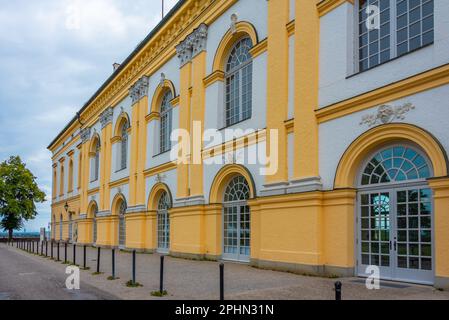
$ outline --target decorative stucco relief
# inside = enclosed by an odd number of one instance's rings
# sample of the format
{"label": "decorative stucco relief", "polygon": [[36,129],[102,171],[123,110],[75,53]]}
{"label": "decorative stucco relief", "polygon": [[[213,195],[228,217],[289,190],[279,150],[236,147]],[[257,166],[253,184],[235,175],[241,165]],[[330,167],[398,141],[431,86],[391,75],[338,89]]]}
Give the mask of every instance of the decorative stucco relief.
{"label": "decorative stucco relief", "polygon": [[415,108],[414,104],[409,103],[405,103],[404,105],[399,106],[383,105],[379,106],[377,110],[374,114],[364,115],[361,120],[360,125],[366,124],[370,127],[374,126],[378,124],[384,124],[393,122],[395,120],[404,120],[407,113]]}

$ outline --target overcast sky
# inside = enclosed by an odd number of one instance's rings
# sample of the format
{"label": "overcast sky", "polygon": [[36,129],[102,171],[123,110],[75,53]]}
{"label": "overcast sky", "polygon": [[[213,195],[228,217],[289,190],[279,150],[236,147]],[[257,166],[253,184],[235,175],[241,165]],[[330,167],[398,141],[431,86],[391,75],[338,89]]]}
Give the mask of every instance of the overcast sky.
{"label": "overcast sky", "polygon": [[[37,177],[39,185],[47,194],[47,203],[38,206],[38,218],[26,224],[26,231],[38,231],[40,227],[46,227],[50,219],[51,191],[51,154],[46,148],[51,141],[108,77],[112,72],[112,63],[123,61],[127,56],[161,19],[161,0],[18,0],[12,1],[0,0],[0,162],[12,155],[19,155]],[[171,8],[178,0],[165,0],[166,11]]]}

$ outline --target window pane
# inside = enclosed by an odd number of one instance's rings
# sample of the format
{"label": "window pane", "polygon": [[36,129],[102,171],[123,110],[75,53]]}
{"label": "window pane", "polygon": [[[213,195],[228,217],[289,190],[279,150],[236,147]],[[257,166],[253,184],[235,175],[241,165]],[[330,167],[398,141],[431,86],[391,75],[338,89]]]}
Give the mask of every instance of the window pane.
{"label": "window pane", "polygon": [[251,117],[252,101],[252,68],[251,55],[249,52],[252,47],[252,43],[250,38],[244,38],[235,44],[228,59],[226,81],[226,102],[225,106],[226,126],[230,126],[238,122]]}
{"label": "window pane", "polygon": [[433,17],[433,11],[434,9],[433,0],[405,0],[398,2],[397,7],[397,54],[398,56],[417,49],[433,42],[433,28],[434,24]]}

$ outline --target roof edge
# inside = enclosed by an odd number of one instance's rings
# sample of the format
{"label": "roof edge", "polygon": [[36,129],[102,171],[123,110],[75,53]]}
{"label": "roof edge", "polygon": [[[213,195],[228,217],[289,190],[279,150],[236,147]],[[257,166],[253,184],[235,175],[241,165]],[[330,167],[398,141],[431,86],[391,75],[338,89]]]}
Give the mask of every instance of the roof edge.
{"label": "roof edge", "polygon": [[83,106],[69,122],[59,133],[52,141],[46,148],[51,151],[51,149],[66,131],[78,120],[79,116],[100,94],[116,77],[129,63],[154,36],[157,32],[161,30],[173,16],[188,0],[179,0],[175,5],[155,27],[151,31],[138,45],[132,52],[112,74],[107,79],[87,102]]}

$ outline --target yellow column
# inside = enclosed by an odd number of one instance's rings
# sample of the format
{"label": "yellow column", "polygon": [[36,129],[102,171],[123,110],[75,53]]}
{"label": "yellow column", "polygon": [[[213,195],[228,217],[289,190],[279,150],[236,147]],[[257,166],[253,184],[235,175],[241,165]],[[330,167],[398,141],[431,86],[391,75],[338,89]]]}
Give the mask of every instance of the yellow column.
{"label": "yellow column", "polygon": [[[190,94],[192,66],[191,61],[180,68],[180,92],[179,115],[179,128],[189,131],[190,125],[190,110],[191,98]],[[189,168],[188,164],[179,164],[177,168],[177,174],[178,184],[177,197],[181,198],[189,196],[189,187],[188,183],[189,179]]]}
{"label": "yellow column", "polygon": [[294,138],[295,142],[294,159],[294,178],[299,179],[314,177],[319,176],[318,163],[318,125],[316,120],[314,111],[318,106],[319,48],[319,19],[315,1],[305,0],[296,0],[295,43],[295,105]]}
{"label": "yellow column", "polygon": [[[278,158],[278,162],[279,166],[276,174],[272,175],[266,176],[266,183],[282,182],[288,180],[287,159],[287,135],[284,123],[287,119],[288,107],[288,37],[286,25],[289,17],[289,0],[281,0],[277,1],[268,1],[268,45],[267,56],[268,60],[267,65],[267,145],[272,143],[277,144]],[[278,130],[278,139],[272,141],[270,138],[270,129],[274,129]]]}
{"label": "yellow column", "polygon": [[83,213],[87,213],[88,203],[88,196],[87,194],[89,182],[89,172],[90,168],[89,153],[89,142],[84,142],[81,148],[82,152],[82,163],[81,186],[81,191],[80,196],[81,206],[81,210]]}
{"label": "yellow column", "polygon": [[99,192],[99,210],[102,211],[105,209],[104,196],[105,179],[106,169],[106,159],[108,158],[107,151],[108,153],[108,149],[107,147],[108,143],[105,130],[101,130],[101,143],[100,164],[100,171]]}
{"label": "yellow column", "polygon": [[145,205],[145,183],[144,174],[146,158],[147,132],[147,124],[145,118],[148,108],[148,96],[144,96],[139,102],[138,106],[135,106],[138,108],[137,137],[137,147],[136,151],[138,151],[137,159],[137,163],[135,199],[135,204],[141,205]]}
{"label": "yellow column", "polygon": [[[195,163],[190,165],[190,176],[195,178],[190,180],[189,187],[191,196],[201,195],[204,193],[203,188],[203,166],[201,157],[202,143],[202,134],[204,130],[205,100],[205,87],[203,81],[206,75],[206,52],[202,51],[192,59],[192,64],[193,72],[192,77],[193,83],[191,113],[192,118],[190,122],[191,147],[192,161]],[[194,131],[193,125],[193,121],[197,121],[201,122],[201,126],[197,128],[198,130]]]}
{"label": "yellow column", "polygon": [[449,210],[449,178],[446,177],[442,178],[430,179],[429,184],[433,191],[434,203],[434,228],[435,276],[435,286],[438,288],[449,289]]}
{"label": "yellow column", "polygon": [[131,94],[133,101],[131,127],[131,150],[130,173],[130,189],[128,206],[143,205],[145,204],[145,195],[144,176],[143,172],[145,167],[146,149],[146,123],[145,118],[148,105],[148,78],[144,76],[137,81],[131,89]]}
{"label": "yellow column", "polygon": [[137,168],[138,154],[139,150],[138,139],[138,117],[139,111],[138,102],[132,106],[131,125],[131,138],[130,159],[129,182],[129,201],[128,205],[131,206],[135,205],[136,201]]}
{"label": "yellow column", "polygon": [[110,193],[109,184],[111,176],[112,145],[111,143],[112,131],[112,122],[110,122],[102,129],[102,139],[104,140],[103,159],[102,163],[104,168],[102,171],[103,177],[101,184],[102,186],[100,190],[100,198],[101,206],[102,210],[108,210],[110,205]]}

